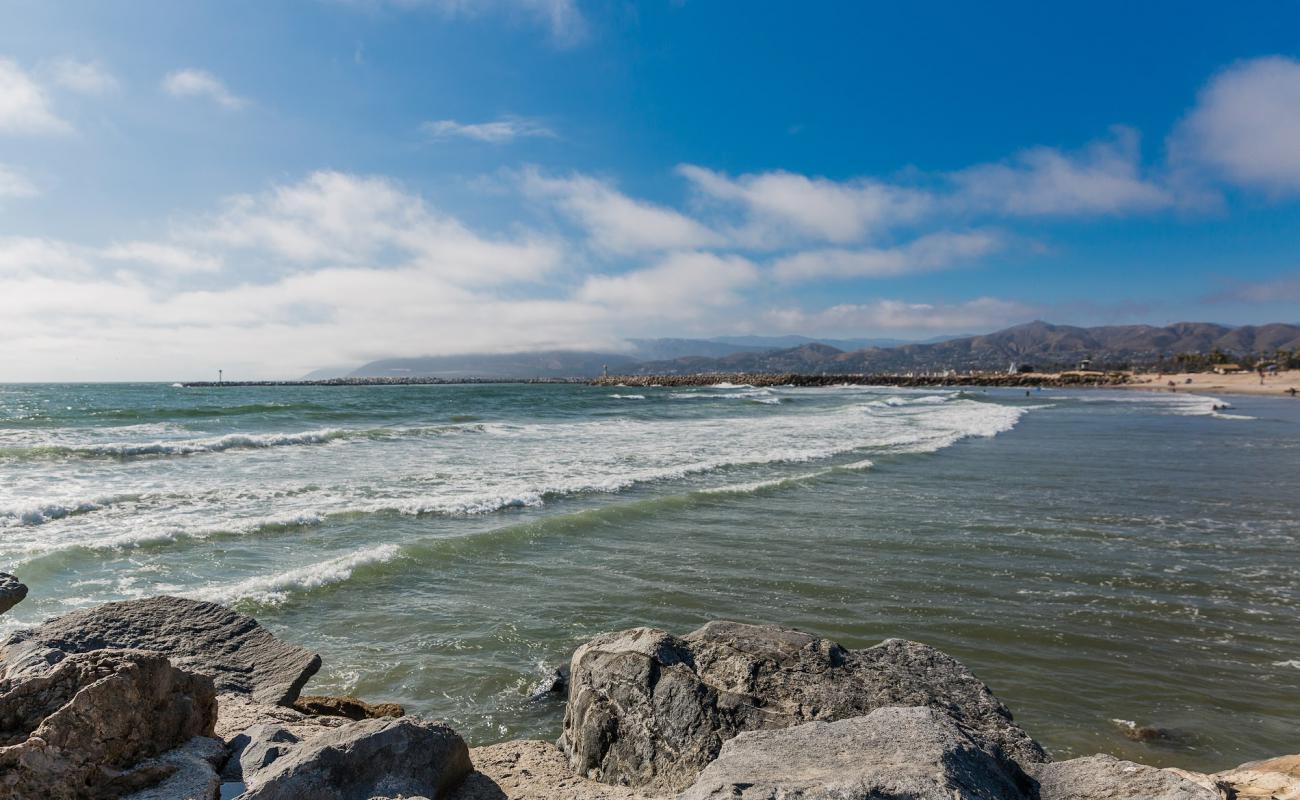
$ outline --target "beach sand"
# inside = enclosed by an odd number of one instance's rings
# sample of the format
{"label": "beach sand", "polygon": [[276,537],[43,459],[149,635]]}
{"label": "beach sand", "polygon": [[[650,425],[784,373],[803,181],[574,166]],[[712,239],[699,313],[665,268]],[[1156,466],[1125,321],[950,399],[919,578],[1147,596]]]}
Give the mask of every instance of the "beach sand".
{"label": "beach sand", "polygon": [[1289,389],[1294,388],[1300,394],[1300,370],[1289,370],[1266,377],[1262,383],[1257,373],[1219,375],[1212,373],[1192,373],[1138,374],[1133,377],[1133,382],[1116,387],[1124,389],[1155,390],[1168,390],[1170,381],[1174,382],[1179,392],[1286,396]]}

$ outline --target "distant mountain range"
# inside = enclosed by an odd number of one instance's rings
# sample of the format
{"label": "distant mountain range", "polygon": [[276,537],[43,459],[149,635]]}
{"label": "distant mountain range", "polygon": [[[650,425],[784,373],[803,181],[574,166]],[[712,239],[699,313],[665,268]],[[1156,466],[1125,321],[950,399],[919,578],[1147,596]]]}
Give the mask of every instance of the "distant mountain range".
{"label": "distant mountain range", "polygon": [[636,339],[629,353],[556,351],[382,359],[351,370],[317,370],[307,378],[350,377],[539,378],[596,377],[607,366],[611,374],[680,374],[718,372],[875,373],[1006,368],[1013,363],[1046,370],[1073,366],[1087,358],[1097,366],[1120,367],[1150,365],[1178,354],[1223,352],[1237,356],[1300,348],[1300,325],[1280,324],[1232,327],[1210,323],[1180,323],[1163,327],[1140,325],[1083,328],[1036,321],[989,334],[906,343],[881,339],[821,340],[802,337],[721,337],[713,339]]}

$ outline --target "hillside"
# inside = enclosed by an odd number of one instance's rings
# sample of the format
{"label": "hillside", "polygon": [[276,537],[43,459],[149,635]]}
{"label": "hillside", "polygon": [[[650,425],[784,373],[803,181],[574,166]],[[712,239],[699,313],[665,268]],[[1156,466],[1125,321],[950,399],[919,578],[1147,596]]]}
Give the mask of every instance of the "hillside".
{"label": "hillside", "polygon": [[1180,323],[1163,327],[1137,325],[1084,328],[1036,321],[988,334],[924,343],[845,350],[821,340],[807,340],[795,347],[767,348],[751,343],[784,338],[751,337],[748,345],[714,340],[674,339],[637,339],[628,353],[553,351],[383,359],[340,374],[349,377],[533,378],[578,378],[599,376],[606,365],[615,374],[678,374],[733,372],[827,374],[986,369],[1007,369],[1012,363],[1047,370],[1073,367],[1086,358],[1098,367],[1151,366],[1180,354],[1210,354],[1217,350],[1234,357],[1300,348],[1300,326],[1284,324],[1232,327],[1210,323]]}

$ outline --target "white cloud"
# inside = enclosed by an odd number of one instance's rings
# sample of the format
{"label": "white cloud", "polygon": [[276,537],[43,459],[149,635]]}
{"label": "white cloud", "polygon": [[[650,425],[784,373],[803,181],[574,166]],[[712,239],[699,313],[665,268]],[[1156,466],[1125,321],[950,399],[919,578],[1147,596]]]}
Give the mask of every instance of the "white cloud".
{"label": "white cloud", "polygon": [[1167,189],[1142,175],[1139,137],[1134,130],[1116,126],[1110,140],[1094,142],[1078,153],[1064,153],[1053,148],[1039,147],[1023,151],[1005,163],[980,165],[952,174],[951,179],[957,188],[957,207],[1016,216],[1058,215],[1103,215],[1156,210],[1174,205],[1174,198]]}
{"label": "white cloud", "polygon": [[165,91],[174,96],[183,98],[190,97],[207,98],[228,109],[240,109],[248,103],[245,99],[235,95],[216,77],[207,71],[192,68],[179,70],[168,74],[163,80],[162,85]]}
{"label": "white cloud", "polygon": [[389,179],[318,171],[299,183],[276,187],[259,195],[243,195],[229,199],[222,213],[195,221],[178,234],[186,244],[260,252],[270,271],[280,266],[296,270],[308,265],[413,266],[458,285],[485,285],[539,280],[559,264],[562,249],[554,242],[533,235],[517,241],[482,238],[455,219],[430,210],[419,196],[406,192]]}
{"label": "white cloud", "polygon": [[583,301],[603,305],[620,314],[650,316],[665,319],[696,316],[700,309],[731,305],[739,301],[738,291],[756,283],[759,278],[758,269],[746,259],[736,256],[722,256],[706,253],[689,252],[670,254],[653,266],[624,274],[590,276],[576,295]]}
{"label": "white cloud", "polygon": [[587,230],[595,247],[608,253],[625,254],[649,251],[678,250],[721,246],[727,242],[724,237],[698,222],[674,210],[630,198],[614,189],[606,183],[586,176],[577,175],[566,178],[547,178],[530,169],[523,176],[524,191],[534,197],[552,200],[567,215]]}
{"label": "white cloud", "polygon": [[220,270],[222,266],[221,258],[215,255],[199,252],[172,244],[142,241],[112,244],[100,253],[105,259],[158,268],[171,272],[187,273],[196,272],[215,272]]}
{"label": "white cloud", "polygon": [[13,61],[0,58],[0,133],[31,135],[68,133],[73,129],[67,122],[54,114],[44,91],[32,78]]}
{"label": "white cloud", "polygon": [[57,240],[37,237],[9,236],[0,238],[0,275],[9,276],[36,274],[48,276],[72,276],[84,274],[90,270],[90,264],[77,247]]}
{"label": "white cloud", "polygon": [[771,244],[788,235],[807,237],[838,243],[858,241],[890,226],[917,218],[930,206],[930,199],[924,192],[866,179],[839,182],[782,171],[742,175],[735,179],[696,165],[680,165],[677,171],[689,180],[700,193],[711,199],[741,205],[751,216],[750,228],[737,234],[757,245]]}
{"label": "white cloud", "polygon": [[0,199],[6,198],[29,197],[34,196],[39,193],[35,185],[20,173],[0,163]]}
{"label": "white cloud", "polygon": [[53,81],[61,87],[79,93],[91,95],[103,95],[116,91],[119,87],[117,79],[97,62],[84,62],[69,58],[61,58],[48,65],[48,71]]}
{"label": "white cloud", "polygon": [[1217,74],[1200,93],[1196,105],[1171,136],[1171,149],[1177,164],[1207,170],[1215,176],[1239,185],[1278,194],[1300,192],[1300,60],[1274,56],[1241,62]]}
{"label": "white cloud", "polygon": [[[388,0],[393,5],[401,8],[432,7],[449,17],[472,17],[494,12],[522,16],[547,28],[554,43],[562,47],[574,46],[587,38],[589,25],[578,6],[577,0]],[[364,4],[359,0],[349,0],[357,4]]]}
{"label": "white cloud", "polygon": [[454,120],[441,120],[422,123],[421,130],[430,136],[436,138],[467,138],[486,143],[497,144],[505,143],[518,138],[554,138],[554,132],[538,121],[520,117],[506,116],[494,121],[478,123],[461,123]]}
{"label": "white cloud", "polygon": [[948,304],[914,303],[891,299],[883,299],[863,304],[842,304],[811,313],[796,309],[773,309],[765,316],[775,329],[819,335],[860,335],[865,331],[879,333],[908,334],[959,333],[1003,327],[1030,320],[1039,314],[1040,308],[1018,302],[990,297],[984,297],[964,302]]}
{"label": "white cloud", "polygon": [[934,270],[977,259],[1001,248],[1004,243],[1003,237],[992,231],[972,231],[968,232],[942,232],[925,235],[904,245],[890,248],[828,249],[801,252],[777,260],[773,266],[774,275],[781,280],[792,281],[826,277],[840,278],[891,277]]}

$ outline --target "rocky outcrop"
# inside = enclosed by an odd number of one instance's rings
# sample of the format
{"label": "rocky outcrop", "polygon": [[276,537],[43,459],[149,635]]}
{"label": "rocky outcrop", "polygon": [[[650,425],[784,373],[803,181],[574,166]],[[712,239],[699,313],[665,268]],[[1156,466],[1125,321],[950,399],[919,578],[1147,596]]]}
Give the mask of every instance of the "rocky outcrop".
{"label": "rocky outcrop", "polygon": [[48,799],[117,797],[169,777],[177,768],[172,764],[148,760],[196,737],[211,736],[216,713],[215,692],[210,678],[177,669],[159,654],[127,650],[69,655],[45,674],[8,688],[0,699],[0,798],[44,798]]}
{"label": "rocky outcrop", "polygon": [[64,615],[33,628],[15,632],[0,648],[4,683],[12,684],[45,672],[68,654],[110,649],[135,649],[164,654],[177,666],[212,677],[218,691],[248,695],[261,704],[288,704],[297,698],[302,686],[320,667],[320,656],[276,638],[250,617],[214,603],[167,596],[112,603]]}
{"label": "rocky outcrop", "polygon": [[830,721],[859,717],[888,706],[926,706],[946,713],[1001,757],[1032,763],[1048,760],[1042,748],[1014,723],[1008,709],[958,661],[924,644],[894,639],[864,650],[849,651],[832,641],[786,628],[715,621],[682,638],[648,627],[600,636],[577,649],[572,659],[569,701],[560,743],[575,773],[605,782],[661,791],[676,790],[689,786],[729,739],[747,731],[781,729],[812,721]]}
{"label": "rocky outcrop", "polygon": [[28,591],[27,587],[11,574],[0,572],[0,614],[4,613],[26,598]]}
{"label": "rocky outcrop", "polygon": [[1038,784],[1037,800],[1131,800],[1136,797],[1145,800],[1224,800],[1225,794],[1178,771],[1151,767],[1101,754],[1053,763],[1027,766],[1026,770]]}
{"label": "rocky outcrop", "polygon": [[169,751],[156,759],[148,766],[155,765],[172,770],[172,774],[159,784],[126,796],[121,800],[213,800],[220,793],[221,781],[218,770],[226,758],[226,749],[220,740],[206,737],[195,737],[184,745]]}
{"label": "rocky outcrop", "polygon": [[354,720],[381,718],[397,718],[405,715],[405,710],[401,705],[394,703],[371,704],[352,696],[301,696],[291,705],[294,709],[309,715],[336,716]]}
{"label": "rocky outcrop", "polygon": [[1238,800],[1300,800],[1300,755],[1291,755],[1266,760],[1250,762],[1212,776],[1217,782],[1231,789]]}
{"label": "rocky outcrop", "polygon": [[629,788],[599,783],[573,774],[562,752],[552,743],[533,740],[518,740],[469,750],[475,771],[449,796],[448,800],[604,800],[654,800],[649,796]]}
{"label": "rocky outcrop", "polygon": [[250,761],[243,761],[245,790],[238,800],[347,800],[376,797],[426,797],[437,800],[472,772],[467,746],[458,734],[445,725],[406,717],[398,719],[374,719],[351,722],[297,743],[284,741],[285,748],[264,769],[250,770]]}
{"label": "rocky outcrop", "polygon": [[708,766],[678,800],[882,800],[888,798],[912,800],[1024,800],[1030,782],[1015,764],[1005,761],[995,749],[977,740],[945,713],[924,707],[878,709],[865,716],[834,722],[812,722],[784,729],[744,732],[724,744],[719,757]]}

